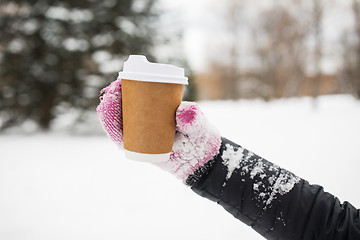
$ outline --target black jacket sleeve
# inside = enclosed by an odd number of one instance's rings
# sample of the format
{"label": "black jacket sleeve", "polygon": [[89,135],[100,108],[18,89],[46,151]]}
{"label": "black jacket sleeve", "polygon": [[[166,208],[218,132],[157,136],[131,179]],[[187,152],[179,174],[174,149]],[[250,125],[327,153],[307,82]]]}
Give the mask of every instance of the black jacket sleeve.
{"label": "black jacket sleeve", "polygon": [[334,196],[324,191],[322,187],[317,185],[311,185],[306,181],[243,148],[223,137],[220,152],[215,158],[193,174],[187,179],[187,183],[195,192],[204,197],[216,202],[235,217],[250,226],[260,234],[267,239],[282,239],[295,240],[299,239],[310,240],[320,239],[327,240],[360,240],[360,211],[347,202],[342,203]]}

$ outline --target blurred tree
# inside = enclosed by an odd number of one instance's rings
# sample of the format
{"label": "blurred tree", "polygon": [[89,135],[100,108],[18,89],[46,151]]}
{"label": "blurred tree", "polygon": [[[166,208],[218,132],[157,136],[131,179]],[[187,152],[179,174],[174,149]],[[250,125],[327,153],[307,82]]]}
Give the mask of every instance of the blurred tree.
{"label": "blurred tree", "polygon": [[225,23],[227,30],[230,34],[228,48],[224,50],[228,55],[229,62],[226,66],[222,66],[227,70],[223,72],[223,79],[225,94],[225,99],[237,99],[241,97],[241,60],[240,62],[241,55],[241,51],[240,47],[241,41],[241,36],[240,32],[242,23],[243,0],[228,0],[227,3],[225,13]]}
{"label": "blurred tree", "polygon": [[223,38],[220,44],[216,46],[216,49],[220,50],[221,54],[221,58],[216,54],[210,57],[209,65],[213,67],[217,66],[220,71],[221,85],[219,86],[221,89],[221,98],[226,99],[237,99],[241,98],[241,86],[242,82],[241,67],[241,59],[243,54],[241,50],[243,24],[243,4],[244,0],[224,0],[219,3],[219,7],[215,10],[218,11],[219,24],[222,25],[222,35],[215,38],[219,39]]}
{"label": "blurred tree", "polygon": [[312,88],[312,97],[316,98],[319,94],[320,88],[320,84],[322,73],[321,66],[321,62],[323,53],[322,49],[323,41],[323,36],[322,23],[324,8],[322,1],[323,0],[313,0],[313,26],[314,48],[314,74]]}
{"label": "blurred tree", "polygon": [[260,63],[259,69],[255,69],[254,74],[265,87],[262,88],[267,90],[260,94],[262,98],[266,99],[296,96],[301,82],[305,77],[306,60],[305,41],[307,34],[307,30],[302,24],[301,19],[299,19],[286,8],[281,6],[273,6],[273,8],[265,11],[261,14],[262,18],[258,27],[253,29],[253,36],[255,48],[255,54]]}
{"label": "blurred tree", "polygon": [[353,4],[352,7],[354,15],[355,23],[355,32],[357,40],[357,41],[354,48],[354,52],[355,58],[354,62],[352,83],[354,92],[356,96],[360,99],[360,1],[358,0],[353,0]]}
{"label": "blurred tree", "polygon": [[121,66],[121,61],[130,54],[146,54],[149,60],[154,60],[151,51],[155,41],[159,40],[156,34],[155,27],[159,13],[155,9],[155,0],[105,0],[101,1],[91,0],[78,1],[68,0],[2,0],[0,6],[0,130],[21,123],[27,119],[31,119],[38,123],[43,129],[48,129],[51,122],[59,111],[65,111],[72,107],[87,109],[95,107],[99,89],[111,79],[117,78],[115,74]]}
{"label": "blurred tree", "polygon": [[189,67],[185,67],[185,71],[187,74],[189,84],[185,86],[183,100],[186,101],[196,101],[198,98],[197,94],[197,90],[196,86],[194,82],[194,74]]}
{"label": "blurred tree", "polygon": [[354,25],[355,29],[352,31],[348,31],[343,34],[342,42],[344,50],[343,61],[343,66],[341,70],[341,75],[345,83],[353,94],[360,99],[360,0],[352,0],[352,10],[354,18]]}

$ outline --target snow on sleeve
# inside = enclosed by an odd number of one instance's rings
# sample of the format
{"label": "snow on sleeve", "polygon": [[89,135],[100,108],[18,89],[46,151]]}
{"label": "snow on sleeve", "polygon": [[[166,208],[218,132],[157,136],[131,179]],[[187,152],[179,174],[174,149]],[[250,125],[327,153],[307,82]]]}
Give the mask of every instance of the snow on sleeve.
{"label": "snow on sleeve", "polygon": [[301,179],[290,172],[279,167],[261,158],[241,147],[236,148],[230,144],[226,144],[225,149],[222,154],[222,164],[227,167],[227,174],[223,186],[223,188],[236,170],[240,171],[240,175],[244,177],[242,181],[245,182],[246,176],[245,178],[246,173],[252,181],[254,193],[256,195],[256,199],[264,204],[264,208],[271,207],[272,200],[276,199],[279,194],[282,195],[286,194],[292,190],[296,183]]}
{"label": "snow on sleeve", "polygon": [[281,172],[275,183],[272,187],[272,191],[270,195],[270,196],[266,202],[266,206],[270,205],[273,200],[277,198],[276,197],[278,194],[282,195],[286,194],[292,190],[296,183],[298,183],[300,180],[301,179],[290,172],[289,172],[283,169],[281,169]]}
{"label": "snow on sleeve", "polygon": [[233,146],[229,144],[226,144],[226,149],[222,154],[223,165],[227,167],[228,171],[226,178],[226,180],[229,180],[235,170],[240,168],[240,163],[243,159],[244,155],[243,154],[243,149],[239,148],[236,152]]}

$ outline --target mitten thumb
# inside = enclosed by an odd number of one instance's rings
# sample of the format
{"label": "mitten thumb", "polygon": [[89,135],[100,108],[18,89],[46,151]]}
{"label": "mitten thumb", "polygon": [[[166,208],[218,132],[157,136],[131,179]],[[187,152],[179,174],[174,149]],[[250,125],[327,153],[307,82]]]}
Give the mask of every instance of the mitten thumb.
{"label": "mitten thumb", "polygon": [[176,114],[176,124],[177,133],[176,133],[172,152],[169,161],[164,163],[158,164],[160,167],[172,173],[182,180],[185,180],[198,169],[202,168],[209,161],[218,153],[221,143],[221,137],[217,130],[209,123],[197,104],[192,102],[182,102],[178,108]]}

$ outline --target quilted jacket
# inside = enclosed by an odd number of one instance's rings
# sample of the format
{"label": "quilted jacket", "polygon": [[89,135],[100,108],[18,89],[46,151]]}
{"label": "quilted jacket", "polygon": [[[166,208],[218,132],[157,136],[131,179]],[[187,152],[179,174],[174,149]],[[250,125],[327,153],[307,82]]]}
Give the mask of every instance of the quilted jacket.
{"label": "quilted jacket", "polygon": [[329,193],[325,192],[321,186],[309,184],[306,180],[300,178],[288,171],[279,167],[234,143],[222,137],[222,143],[219,154],[192,175],[187,178],[186,183],[198,194],[219,204],[236,218],[250,226],[266,239],[309,240],[360,240],[360,211],[347,202],[342,203],[335,197]]}

